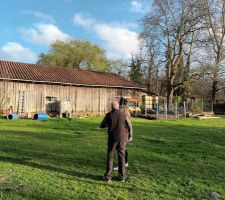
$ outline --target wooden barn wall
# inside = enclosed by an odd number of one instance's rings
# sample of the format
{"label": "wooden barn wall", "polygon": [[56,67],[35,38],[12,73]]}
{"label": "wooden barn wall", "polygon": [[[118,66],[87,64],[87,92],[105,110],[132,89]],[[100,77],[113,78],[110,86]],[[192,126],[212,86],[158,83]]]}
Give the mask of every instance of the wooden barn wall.
{"label": "wooden barn wall", "polygon": [[24,112],[31,113],[46,112],[46,102],[47,104],[46,96],[56,97],[58,101],[70,100],[72,105],[72,114],[75,115],[78,113],[87,112],[97,113],[96,112],[104,113],[110,110],[110,102],[116,99],[115,96],[130,95],[138,95],[138,92],[130,89],[103,88],[91,87],[84,87],[70,86],[56,85],[44,84],[30,83],[14,82],[0,81],[0,89],[1,94],[4,91],[9,98],[1,109],[7,110],[8,113],[11,106],[11,112],[15,112],[17,111],[19,96],[19,91],[25,91]]}

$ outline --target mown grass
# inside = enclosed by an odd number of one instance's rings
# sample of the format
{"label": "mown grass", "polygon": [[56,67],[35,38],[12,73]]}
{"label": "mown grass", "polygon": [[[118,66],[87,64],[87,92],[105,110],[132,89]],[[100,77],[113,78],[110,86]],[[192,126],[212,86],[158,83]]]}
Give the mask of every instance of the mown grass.
{"label": "mown grass", "polygon": [[149,121],[141,119],[132,119],[135,137],[133,142],[128,146],[129,156],[129,166],[127,173],[129,180],[125,183],[116,182],[116,172],[112,183],[107,183],[100,181],[105,169],[106,143],[106,131],[98,128],[101,118],[71,119],[55,119],[47,121],[19,120],[8,121],[3,119],[0,120],[0,199],[96,199],[135,199],[211,199],[211,192],[217,192],[223,200],[225,196],[225,118],[201,121],[192,119],[169,121]]}

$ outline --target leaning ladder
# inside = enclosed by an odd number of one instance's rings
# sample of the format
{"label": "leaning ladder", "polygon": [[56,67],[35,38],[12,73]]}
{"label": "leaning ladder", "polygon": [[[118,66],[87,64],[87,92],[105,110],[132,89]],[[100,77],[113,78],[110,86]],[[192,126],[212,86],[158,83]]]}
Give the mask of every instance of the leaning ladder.
{"label": "leaning ladder", "polygon": [[19,116],[24,112],[24,108],[25,96],[25,91],[19,91],[19,95],[18,102],[17,112]]}

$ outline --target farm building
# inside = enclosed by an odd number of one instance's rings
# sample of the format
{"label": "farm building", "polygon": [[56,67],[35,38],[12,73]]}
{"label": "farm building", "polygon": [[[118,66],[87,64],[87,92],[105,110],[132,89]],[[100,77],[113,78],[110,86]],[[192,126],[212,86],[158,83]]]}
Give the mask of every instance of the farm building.
{"label": "farm building", "polygon": [[5,61],[0,61],[0,114],[18,113],[28,117],[32,117],[36,113],[44,112],[54,116],[63,114],[63,109],[68,114],[72,116],[79,115],[83,113],[104,113],[110,110],[110,101],[119,96],[141,96],[143,93],[143,87],[131,81],[112,73],[89,71],[85,70],[56,67],[52,67],[44,65],[31,64]]}

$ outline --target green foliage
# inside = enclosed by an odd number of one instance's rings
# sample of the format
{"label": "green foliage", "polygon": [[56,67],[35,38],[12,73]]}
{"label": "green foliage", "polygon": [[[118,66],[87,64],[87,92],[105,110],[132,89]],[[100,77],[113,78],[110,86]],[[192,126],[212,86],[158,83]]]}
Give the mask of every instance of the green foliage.
{"label": "green foliage", "polygon": [[134,59],[133,57],[130,67],[130,71],[129,75],[131,80],[139,84],[142,84],[143,80],[143,78],[141,66],[142,63],[140,59],[136,58],[138,59]]}
{"label": "green foliage", "polygon": [[173,101],[177,103],[180,103],[182,99],[182,97],[180,96],[173,96]]}
{"label": "green foliage", "polygon": [[17,120],[7,121],[0,118],[0,199],[38,199],[58,200],[71,199],[92,199],[96,200],[133,199],[163,199],[167,200],[182,199],[207,199],[212,192],[217,192],[223,200],[225,196],[225,176],[224,172],[225,160],[224,154],[225,146],[225,118],[219,119],[202,121],[190,119],[171,121],[151,121],[140,119],[132,119],[135,136],[133,142],[128,146],[129,158],[129,166],[127,172],[129,179],[127,183],[116,182],[116,172],[112,183],[107,183],[100,181],[105,169],[105,162],[107,138],[106,129],[102,130],[98,128],[101,118],[87,118],[85,119],[54,119],[46,121]]}
{"label": "green foliage", "polygon": [[50,50],[47,54],[42,53],[39,57],[38,62],[38,64],[45,64],[54,66],[58,66],[72,68],[78,68],[87,69],[91,70],[104,71],[108,69],[108,64],[105,52],[103,49],[96,45],[94,45],[87,41],[75,40],[71,40],[67,42],[57,41],[55,42],[51,45]]}

